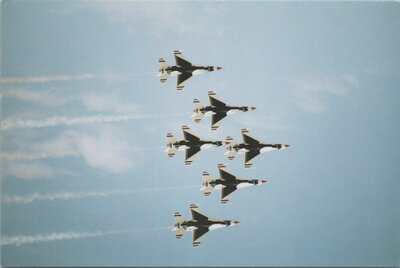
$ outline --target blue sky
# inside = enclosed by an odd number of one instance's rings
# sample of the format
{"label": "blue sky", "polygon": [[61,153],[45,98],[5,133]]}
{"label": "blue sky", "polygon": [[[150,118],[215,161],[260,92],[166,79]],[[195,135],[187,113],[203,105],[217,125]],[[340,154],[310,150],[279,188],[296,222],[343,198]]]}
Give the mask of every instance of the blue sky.
{"label": "blue sky", "polygon": [[[1,197],[1,262],[3,266],[88,265],[161,265],[184,266],[192,265],[301,266],[398,266],[400,257],[399,165],[400,77],[400,29],[399,4],[394,2],[160,2],[2,1]],[[241,141],[240,129],[246,127],[261,141],[291,144],[290,150],[260,154],[251,170],[244,170],[242,155],[228,162],[221,147],[201,152],[191,167],[184,167],[183,152],[171,159],[163,152],[168,131],[180,139],[182,124],[188,124],[201,138],[224,139],[228,134]],[[208,215],[216,218],[240,220],[239,225],[209,233],[198,250],[191,247],[191,232],[178,241],[169,229],[174,223],[173,214],[176,210],[188,218],[190,203],[196,203]],[[230,205],[220,206],[218,191],[207,198],[199,191],[202,171],[207,170],[213,176],[217,176],[217,163],[224,163],[235,175],[269,180],[269,184],[236,192]],[[180,49],[193,63],[223,66],[224,70],[192,78],[183,92],[176,92],[176,78],[171,78],[164,85],[155,77],[160,56],[173,64],[173,49]],[[208,90],[216,91],[220,99],[232,104],[257,106],[257,111],[234,115],[224,120],[218,132],[211,134],[209,118],[197,125],[190,116],[194,97],[208,104]]]}

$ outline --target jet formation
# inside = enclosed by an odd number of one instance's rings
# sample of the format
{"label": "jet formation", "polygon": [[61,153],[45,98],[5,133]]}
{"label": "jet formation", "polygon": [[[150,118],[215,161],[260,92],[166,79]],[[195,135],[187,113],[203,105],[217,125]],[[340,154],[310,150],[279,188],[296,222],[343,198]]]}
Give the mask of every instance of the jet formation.
{"label": "jet formation", "polygon": [[192,117],[194,117],[195,122],[198,123],[200,122],[203,116],[212,116],[211,123],[211,130],[214,131],[218,129],[220,122],[227,116],[239,112],[245,112],[257,109],[256,107],[250,106],[235,106],[227,105],[226,103],[219,100],[216,95],[213,91],[209,91],[208,93],[210,104],[209,106],[202,105],[198,99],[193,99],[194,108]]}
{"label": "jet formation", "polygon": [[184,57],[181,51],[177,50],[174,50],[174,53],[176,65],[171,66],[166,63],[165,59],[161,58],[159,59],[159,63],[160,67],[158,76],[162,84],[167,80],[169,76],[177,76],[177,90],[183,90],[189,78],[196,75],[208,72],[211,72],[222,69],[222,67],[214,66],[205,66],[197,65],[193,64]]}
{"label": "jet formation", "polygon": [[[268,183],[265,179],[245,178],[238,177],[227,170],[226,166],[221,163],[217,165],[219,172],[219,178],[212,178],[207,171],[203,171],[202,176],[203,182],[201,190],[205,196],[209,196],[214,190],[221,190],[220,204],[227,204],[236,190],[252,186],[261,185]],[[172,230],[175,231],[176,238],[180,239],[183,235],[185,231],[193,231],[193,239],[192,243],[193,247],[199,247],[205,234],[209,231],[233,225],[237,225],[240,221],[224,220],[210,218],[200,211],[197,205],[191,203],[190,208],[192,216],[192,220],[185,220],[179,212],[175,212],[174,216],[175,220],[175,224]],[[248,129],[242,128],[243,143],[235,143],[232,137],[228,136],[225,141],[226,149],[225,154],[229,160],[233,160],[237,154],[245,154],[244,168],[252,168],[254,160],[260,153],[270,151],[290,148],[288,144],[282,144],[264,143],[252,137]],[[256,110],[255,106],[239,106],[229,105],[219,99],[214,91],[208,91],[210,105],[202,105],[198,99],[193,100],[194,108],[192,117],[196,123],[200,123],[203,117],[211,116],[211,132],[218,130],[223,119],[229,115],[239,112],[246,112]],[[174,50],[176,65],[172,66],[168,65],[163,58],[158,59],[160,67],[158,76],[162,84],[167,80],[169,76],[177,76],[177,90],[182,90],[186,85],[189,78],[195,75],[223,69],[221,67],[213,66],[202,66],[193,64],[186,59],[180,50]],[[168,141],[166,151],[169,157],[173,157],[177,151],[185,151],[185,159],[184,164],[189,167],[192,163],[196,154],[201,151],[209,148],[222,146],[224,142],[217,140],[203,140],[191,132],[190,128],[184,124],[182,128],[184,139],[179,141],[169,132],[166,136]]]}

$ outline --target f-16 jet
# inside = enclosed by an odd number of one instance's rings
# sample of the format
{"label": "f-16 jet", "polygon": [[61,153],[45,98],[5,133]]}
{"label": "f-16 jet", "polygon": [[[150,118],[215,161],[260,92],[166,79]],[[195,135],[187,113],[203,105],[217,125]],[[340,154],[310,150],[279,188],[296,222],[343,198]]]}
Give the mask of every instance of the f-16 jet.
{"label": "f-16 jet", "polygon": [[168,142],[166,151],[169,157],[173,157],[178,149],[178,151],[186,150],[185,165],[190,165],[193,161],[194,157],[200,150],[204,150],[213,147],[217,147],[222,145],[222,141],[218,141],[202,140],[198,137],[192,133],[189,127],[183,124],[182,128],[184,136],[184,140],[177,141],[171,133],[167,133],[167,138]]}
{"label": "f-16 jet", "polygon": [[226,204],[235,190],[251,186],[263,184],[267,183],[267,180],[247,179],[242,179],[234,175],[227,171],[226,166],[222,164],[218,164],[219,174],[220,172],[220,178],[216,179],[211,178],[208,172],[204,171],[202,175],[203,179],[203,187],[201,188],[205,196],[209,196],[214,189],[222,189],[221,196],[221,204]]}
{"label": "f-16 jet", "polygon": [[228,136],[225,142],[227,146],[227,152],[225,153],[230,161],[235,158],[236,153],[245,153],[245,168],[250,168],[253,164],[254,158],[260,154],[269,151],[284,149],[288,149],[290,145],[286,144],[278,144],[262,143],[252,137],[247,129],[243,129],[241,130],[243,137],[243,143],[235,144],[233,141],[232,137]]}
{"label": "f-16 jet", "polygon": [[184,57],[181,51],[177,50],[174,50],[174,53],[176,64],[177,65],[171,66],[166,63],[165,59],[161,58],[159,59],[159,63],[160,67],[158,76],[160,77],[160,81],[163,83],[167,80],[169,76],[177,76],[177,90],[182,90],[185,86],[189,78],[196,75],[206,72],[210,72],[222,69],[222,67],[214,66],[205,66],[197,65],[193,64],[186,59]]}
{"label": "f-16 jet", "polygon": [[188,220],[188,221],[183,218],[179,212],[174,213],[175,220],[175,224],[172,230],[176,232],[176,238],[179,239],[184,235],[184,231],[193,231],[193,241],[192,243],[194,247],[200,246],[202,240],[207,232],[221,228],[235,225],[239,223],[239,221],[225,220],[214,219],[204,215],[200,210],[195,204],[191,204],[190,207],[192,216],[192,220]]}
{"label": "f-16 jet", "polygon": [[210,106],[203,106],[197,98],[193,100],[195,110],[193,110],[194,113],[192,117],[194,117],[196,123],[200,122],[203,116],[212,116],[211,129],[213,131],[217,130],[222,119],[223,119],[228,115],[230,115],[240,111],[245,112],[256,109],[255,107],[245,106],[231,106],[219,100],[216,95],[213,91],[209,91],[208,93],[210,104]]}

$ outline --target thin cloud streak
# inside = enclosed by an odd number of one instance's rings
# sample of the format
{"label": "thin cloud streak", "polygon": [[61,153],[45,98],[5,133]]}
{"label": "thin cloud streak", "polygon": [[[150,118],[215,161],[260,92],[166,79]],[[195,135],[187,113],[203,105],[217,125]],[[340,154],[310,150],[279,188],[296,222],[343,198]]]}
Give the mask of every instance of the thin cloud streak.
{"label": "thin cloud streak", "polygon": [[89,80],[102,78],[103,77],[91,74],[85,74],[81,75],[66,75],[46,76],[42,76],[20,77],[1,77],[0,80],[0,84],[21,83],[42,83],[56,81],[64,81],[85,80]]}
{"label": "thin cloud streak", "polygon": [[[10,161],[22,160],[26,161],[41,160],[51,158],[59,158],[72,156],[75,157],[82,155],[79,151],[75,151],[71,150],[69,151],[60,152],[58,151],[48,151],[36,152],[22,151],[6,152],[2,152],[0,155],[1,160]],[[140,151],[151,150],[162,149],[166,147],[164,146],[147,146],[149,147],[145,147],[131,148],[131,151]]]}
{"label": "thin cloud streak", "polygon": [[[144,114],[142,115],[97,115],[93,116],[71,117],[56,116],[47,118],[41,120],[27,119],[6,119],[1,122],[1,131],[4,131],[16,129],[28,129],[49,127],[62,126],[60,125],[69,126],[87,124],[98,123],[102,123],[123,122],[148,118],[159,118],[167,116],[175,115],[177,114]],[[178,114],[181,115],[182,113]]]}
{"label": "thin cloud streak", "polygon": [[127,195],[152,192],[172,191],[189,189],[201,187],[201,185],[190,185],[188,186],[182,186],[168,187],[156,188],[133,190],[122,190],[103,192],[66,192],[49,193],[45,194],[37,193],[32,194],[23,196],[9,196],[5,194],[3,195],[2,200],[3,204],[28,204],[37,201],[47,201],[66,200],[87,198],[94,197],[106,197],[123,195]]}
{"label": "thin cloud streak", "polygon": [[147,228],[130,230],[112,231],[106,231],[84,232],[71,232],[53,233],[34,235],[27,235],[5,236],[1,237],[1,246],[19,246],[29,244],[45,243],[47,242],[67,240],[77,239],[81,239],[93,237],[97,237],[109,235],[128,234],[138,233],[148,231],[166,230],[171,228],[169,227],[161,227],[157,228]]}
{"label": "thin cloud streak", "polygon": [[75,232],[55,233],[36,235],[27,236],[23,235],[15,236],[3,236],[1,239],[1,246],[5,246],[9,245],[18,246],[26,244],[33,244],[60,240],[83,239],[81,238],[95,237],[114,234],[120,234],[125,232],[112,231],[106,232],[96,231],[98,232]]}

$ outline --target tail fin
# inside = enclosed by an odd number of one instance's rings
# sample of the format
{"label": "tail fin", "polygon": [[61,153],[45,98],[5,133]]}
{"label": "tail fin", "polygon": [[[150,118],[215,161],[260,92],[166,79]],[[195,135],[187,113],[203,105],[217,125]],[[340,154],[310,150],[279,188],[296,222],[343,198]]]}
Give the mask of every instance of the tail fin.
{"label": "tail fin", "polygon": [[213,188],[209,183],[213,180],[212,179],[207,171],[204,171],[202,175],[203,181],[203,186],[202,191],[203,189],[203,193],[205,196],[209,196],[212,192]]}
{"label": "tail fin", "polygon": [[196,123],[199,123],[201,120],[203,116],[202,112],[200,110],[203,106],[198,99],[194,99],[193,101],[194,107],[193,113],[194,111],[194,113],[192,117],[194,117]]}
{"label": "tail fin", "polygon": [[183,236],[184,231],[181,225],[185,220],[184,219],[179,212],[175,212],[174,214],[175,222],[174,229],[173,229],[175,232],[176,238],[179,239]]}
{"label": "tail fin", "polygon": [[225,152],[225,154],[228,158],[229,160],[233,160],[236,154],[236,152],[234,148],[233,148],[235,144],[232,137],[230,136],[228,136],[225,141],[227,152]]}
{"label": "tail fin", "polygon": [[161,59],[160,57],[159,62],[160,67],[158,77],[159,75],[161,83],[163,83],[168,79],[169,75],[169,73],[165,70],[170,67],[162,57]]}
{"label": "tail fin", "polygon": [[167,133],[167,141],[168,139],[167,149],[165,151],[168,155],[169,157],[173,157],[176,153],[177,150],[173,144],[177,142],[173,135],[171,133]]}

